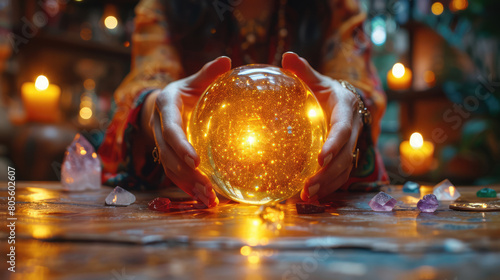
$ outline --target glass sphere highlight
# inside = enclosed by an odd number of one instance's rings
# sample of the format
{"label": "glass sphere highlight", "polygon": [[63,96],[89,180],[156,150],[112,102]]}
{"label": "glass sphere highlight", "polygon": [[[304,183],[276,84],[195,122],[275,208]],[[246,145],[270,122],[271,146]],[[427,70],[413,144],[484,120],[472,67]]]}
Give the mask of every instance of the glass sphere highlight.
{"label": "glass sphere highlight", "polygon": [[187,130],[188,139],[202,160],[199,167],[210,179],[216,191],[230,199],[243,203],[258,204],[271,204],[290,198],[301,190],[307,178],[313,175],[319,168],[317,158],[326,137],[326,122],[321,106],[307,85],[291,72],[277,67],[265,65],[248,65],[233,69],[222,75],[204,91],[191,115]]}

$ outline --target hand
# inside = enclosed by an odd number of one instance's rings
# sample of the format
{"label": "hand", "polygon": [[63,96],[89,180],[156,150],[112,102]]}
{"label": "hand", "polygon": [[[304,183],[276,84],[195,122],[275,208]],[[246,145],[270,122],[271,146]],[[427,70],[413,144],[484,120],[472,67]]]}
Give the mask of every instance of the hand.
{"label": "hand", "polygon": [[357,111],[358,105],[358,99],[353,93],[346,89],[337,81],[314,70],[305,59],[292,52],[288,52],[283,55],[282,64],[283,68],[293,72],[307,84],[313,92],[320,103],[326,116],[330,126],[328,136],[318,156],[318,161],[321,167],[319,171],[307,180],[300,196],[303,201],[313,201],[326,196],[341,187],[348,179],[353,166],[353,152],[356,147],[357,139],[363,127],[361,116]]}
{"label": "hand", "polygon": [[193,110],[199,98],[210,84],[220,75],[231,69],[231,60],[227,57],[220,57],[204,65],[200,71],[193,75],[171,83],[148,99],[143,110],[146,115],[142,118],[149,118],[148,124],[150,132],[154,139],[166,176],[175,184],[189,195],[211,208],[219,203],[208,177],[197,168],[200,163],[200,159],[195,150],[188,141],[185,133],[183,119]]}

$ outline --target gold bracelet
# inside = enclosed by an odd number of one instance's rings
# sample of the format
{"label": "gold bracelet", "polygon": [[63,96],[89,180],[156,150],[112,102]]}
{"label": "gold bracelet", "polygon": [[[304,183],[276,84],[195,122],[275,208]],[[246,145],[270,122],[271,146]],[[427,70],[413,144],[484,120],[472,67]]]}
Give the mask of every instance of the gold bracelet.
{"label": "gold bracelet", "polygon": [[348,82],[344,80],[338,80],[339,83],[346,89],[356,95],[356,96],[358,100],[358,111],[362,116],[362,120],[364,125],[370,125],[372,122],[372,117],[370,111],[365,107],[364,103],[361,98],[360,94],[358,93],[353,85]]}
{"label": "gold bracelet", "polygon": [[161,160],[160,157],[159,152],[156,146],[155,146],[152,152],[153,159],[155,163],[160,164],[161,164]]}

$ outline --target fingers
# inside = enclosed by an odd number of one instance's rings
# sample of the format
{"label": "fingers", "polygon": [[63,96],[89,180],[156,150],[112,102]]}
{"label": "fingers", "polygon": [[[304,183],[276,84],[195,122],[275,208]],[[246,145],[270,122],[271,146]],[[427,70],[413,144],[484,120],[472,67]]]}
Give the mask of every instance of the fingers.
{"label": "fingers", "polygon": [[362,129],[362,124],[360,115],[356,114],[352,123],[352,132],[347,137],[347,141],[335,156],[329,156],[329,159],[325,159],[323,166],[316,174],[309,178],[301,194],[301,199],[307,201],[314,197],[320,198],[326,196],[340,188],[348,179],[353,166],[353,151],[355,150],[358,137]]}
{"label": "fingers", "polygon": [[353,157],[352,152],[345,148],[329,165],[319,170],[316,174],[309,178],[301,194],[301,198],[307,202],[311,197],[316,196],[320,198],[327,195],[341,187],[348,179],[352,166]]}
{"label": "fingers", "polygon": [[[160,120],[161,134],[157,134],[163,136],[163,140],[173,149],[179,158],[183,160],[190,168],[195,169],[199,164],[200,160],[195,150],[188,141],[183,128],[182,116],[179,107],[179,98],[177,95],[166,92],[159,95],[156,101],[156,113]],[[170,88],[165,90],[176,90],[174,87],[174,89]]]}
{"label": "fingers", "polygon": [[231,58],[224,56],[222,56],[204,65],[202,69],[198,71],[198,72],[187,79],[187,83],[189,87],[201,89],[203,91],[219,76],[224,73],[231,69]]}
{"label": "fingers", "polygon": [[358,99],[355,95],[342,87],[337,87],[336,89],[337,101],[332,112],[330,121],[331,125],[327,138],[318,157],[318,161],[321,166],[328,164],[328,161],[335,157],[349,140],[352,134],[358,135],[358,131],[361,125],[361,119],[358,112],[356,111]]}
{"label": "fingers", "polygon": [[216,200],[215,193],[212,188],[209,179],[195,168],[200,164],[200,159],[195,150],[189,142],[184,131],[182,118],[183,102],[182,96],[198,96],[220,75],[230,70],[231,66],[231,60],[227,57],[220,57],[208,63],[197,73],[185,79],[172,83],[161,92],[156,99],[155,106],[155,116],[154,135],[167,176],[178,186],[192,196],[196,197],[208,206],[213,204]]}
{"label": "fingers", "polygon": [[160,158],[166,174],[172,181],[175,184],[184,191],[195,199],[203,203],[208,207],[211,207],[217,205],[217,201],[215,193],[209,180],[200,170],[191,168],[184,160],[181,160],[175,152],[173,148],[168,145],[163,138],[160,120],[158,113],[155,113],[154,120],[153,131],[156,145],[159,151]]}
{"label": "fingers", "polygon": [[179,158],[183,159],[187,165],[193,169],[198,166],[200,160],[195,150],[188,141],[184,131],[181,111],[183,106],[182,100],[178,93],[182,90],[200,94],[221,74],[229,70],[231,66],[231,60],[227,57],[220,57],[204,65],[200,71],[184,80],[168,86],[159,95],[156,99],[156,109],[161,118],[162,135],[169,146],[171,146]]}
{"label": "fingers", "polygon": [[322,82],[322,75],[312,68],[308,62],[303,58],[299,57],[296,53],[292,52],[287,52],[283,54],[282,63],[283,68],[288,70],[294,73],[300,78],[307,84],[318,84]]}

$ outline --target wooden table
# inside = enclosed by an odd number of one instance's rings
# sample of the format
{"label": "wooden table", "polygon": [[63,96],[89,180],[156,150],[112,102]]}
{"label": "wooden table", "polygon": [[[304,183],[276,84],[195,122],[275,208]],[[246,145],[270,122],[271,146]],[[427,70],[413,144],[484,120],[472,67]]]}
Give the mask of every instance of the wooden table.
{"label": "wooden table", "polygon": [[[116,280],[137,279],[320,279],[500,279],[500,212],[462,212],[448,209],[448,203],[443,203],[436,213],[421,213],[414,208],[419,197],[431,191],[431,187],[424,187],[421,194],[404,194],[398,186],[386,187],[386,191],[400,201],[393,212],[374,212],[366,204],[375,193],[340,193],[324,214],[297,215],[293,198],[281,206],[285,212],[284,219],[277,223],[266,222],[257,215],[259,207],[226,202],[213,209],[192,209],[166,213],[148,210],[147,203],[157,196],[169,196],[176,201],[186,200],[177,190],[159,193],[134,193],[138,201],[127,207],[104,206],[104,201],[111,188],[103,187],[99,191],[76,192],[64,192],[57,182],[18,182],[16,192],[16,273],[9,272],[5,261],[10,245],[5,242],[10,233],[7,227],[1,226],[2,244],[1,279],[112,279]],[[7,221],[7,184],[3,183],[1,191],[1,219]],[[480,187],[458,187],[464,201],[478,200],[474,194]],[[492,186],[499,192],[500,186]],[[183,205],[190,202],[176,202]]]}

